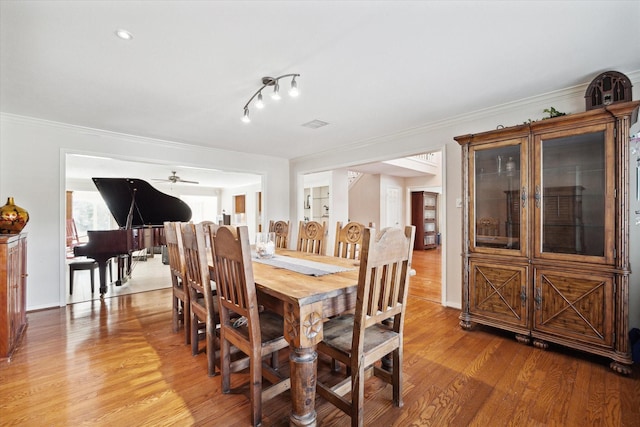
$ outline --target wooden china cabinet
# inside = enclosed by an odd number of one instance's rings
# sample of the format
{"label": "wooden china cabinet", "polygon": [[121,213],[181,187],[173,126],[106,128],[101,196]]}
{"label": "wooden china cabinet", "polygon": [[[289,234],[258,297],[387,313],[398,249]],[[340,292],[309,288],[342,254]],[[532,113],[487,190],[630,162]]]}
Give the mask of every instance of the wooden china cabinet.
{"label": "wooden china cabinet", "polygon": [[27,275],[26,266],[27,243],[26,234],[9,235],[0,234],[0,359],[10,358],[16,347],[22,334],[27,326],[26,307],[26,279]]}
{"label": "wooden china cabinet", "polygon": [[463,299],[460,325],[467,330],[477,323],[515,332],[518,341],[544,348],[553,343],[611,358],[611,369],[623,374],[630,374],[632,362],[628,337],[629,253],[629,128],[637,120],[639,101],[614,104],[585,112],[477,134],[455,137],[463,152],[464,213],[463,226]]}

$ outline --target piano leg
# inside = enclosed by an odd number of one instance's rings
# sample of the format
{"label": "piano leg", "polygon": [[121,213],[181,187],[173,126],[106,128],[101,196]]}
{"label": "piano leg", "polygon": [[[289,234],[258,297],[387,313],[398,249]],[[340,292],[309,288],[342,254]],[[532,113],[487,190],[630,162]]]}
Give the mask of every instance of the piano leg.
{"label": "piano leg", "polygon": [[131,254],[122,254],[117,257],[118,273],[118,277],[115,283],[117,287],[120,286],[124,283],[131,277],[131,273],[132,259]]}
{"label": "piano leg", "polygon": [[101,297],[107,292],[106,273],[107,264],[108,260],[102,259],[95,259],[98,263],[99,270],[100,292]]}

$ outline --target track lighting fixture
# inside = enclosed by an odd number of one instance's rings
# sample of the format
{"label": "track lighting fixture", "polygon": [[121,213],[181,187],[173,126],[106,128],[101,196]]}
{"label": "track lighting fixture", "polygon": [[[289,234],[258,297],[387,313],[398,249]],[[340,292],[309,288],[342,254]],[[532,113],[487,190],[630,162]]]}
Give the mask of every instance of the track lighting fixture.
{"label": "track lighting fixture", "polygon": [[280,92],[279,80],[286,77],[292,77],[291,86],[288,94],[292,97],[297,97],[299,94],[296,79],[301,74],[286,74],[275,78],[271,77],[262,77],[262,87],[259,88],[247,102],[244,107],[244,113],[242,119],[243,122],[248,123],[250,122],[249,113],[249,105],[257,95],[257,99],[255,103],[256,108],[261,109],[264,107],[262,92],[267,86],[273,86],[273,91],[271,95],[271,99],[277,100],[281,99]]}

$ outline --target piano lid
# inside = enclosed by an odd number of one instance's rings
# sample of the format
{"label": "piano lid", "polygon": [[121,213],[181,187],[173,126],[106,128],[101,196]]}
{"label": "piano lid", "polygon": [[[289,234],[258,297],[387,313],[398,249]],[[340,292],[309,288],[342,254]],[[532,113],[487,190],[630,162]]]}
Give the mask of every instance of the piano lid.
{"label": "piano lid", "polygon": [[126,228],[127,220],[135,190],[135,205],[133,209],[132,226],[155,225],[162,225],[166,221],[177,221],[186,222],[191,219],[192,213],[188,205],[180,199],[157,190],[144,180],[128,178],[92,178],[96,186],[120,228]]}

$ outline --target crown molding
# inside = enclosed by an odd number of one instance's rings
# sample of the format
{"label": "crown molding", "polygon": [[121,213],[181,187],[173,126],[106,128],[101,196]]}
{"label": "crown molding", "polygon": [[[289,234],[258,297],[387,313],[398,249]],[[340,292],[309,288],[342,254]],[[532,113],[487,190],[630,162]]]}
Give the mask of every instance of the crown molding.
{"label": "crown molding", "polygon": [[[157,146],[162,145],[169,147],[188,148],[194,147],[195,145],[166,140],[140,136],[88,127],[26,116],[0,112],[0,118],[12,121],[17,123],[21,123],[50,128],[56,128],[78,134],[100,137],[109,137],[130,142]],[[203,149],[212,149],[214,148],[203,146],[197,146]]]}
{"label": "crown molding", "polygon": [[266,159],[281,159],[276,157],[260,154],[249,153],[214,147],[173,141],[141,136],[94,128],[71,124],[9,113],[0,112],[0,119],[35,126],[39,126],[49,128],[55,128],[74,133],[78,135],[91,136],[102,138],[113,138],[120,141],[150,146],[157,149],[159,147],[171,149],[190,150],[200,150],[208,155],[211,153],[219,155],[222,153],[234,153],[242,155],[249,155]]}

